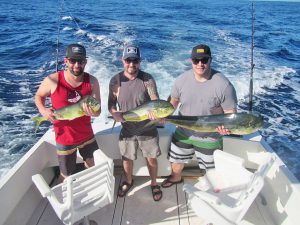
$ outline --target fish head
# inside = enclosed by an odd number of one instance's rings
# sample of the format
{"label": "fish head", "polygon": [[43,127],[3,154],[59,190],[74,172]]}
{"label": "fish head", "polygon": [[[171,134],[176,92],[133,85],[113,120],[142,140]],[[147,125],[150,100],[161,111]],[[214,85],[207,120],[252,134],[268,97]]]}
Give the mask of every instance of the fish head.
{"label": "fish head", "polygon": [[262,129],[264,124],[263,122],[263,118],[258,114],[254,113],[252,113],[253,117],[251,118],[253,118],[250,122],[250,126],[258,130]]}
{"label": "fish head", "polygon": [[264,124],[263,119],[260,115],[257,119],[256,127],[259,131],[260,130],[264,128]]}
{"label": "fish head", "polygon": [[245,133],[247,133],[247,134],[255,132],[262,129],[264,125],[263,120],[263,119],[259,114],[255,113],[249,113],[247,119],[246,117],[245,125],[246,123],[245,129]]}
{"label": "fish head", "polygon": [[170,102],[162,100],[159,100],[159,101],[155,110],[156,112],[156,116],[159,118],[163,118],[170,115],[174,112],[174,108],[172,104]]}
{"label": "fish head", "polygon": [[100,104],[95,98],[91,96],[87,96],[86,101],[87,105],[92,108],[94,112],[98,111],[100,108]]}
{"label": "fish head", "polygon": [[236,113],[225,115],[231,120],[227,121],[227,125],[232,132],[234,134],[241,135],[245,135],[250,134],[262,129],[264,124],[263,125],[263,120],[261,116],[259,114],[251,112],[247,113],[246,112],[242,112],[240,113]]}

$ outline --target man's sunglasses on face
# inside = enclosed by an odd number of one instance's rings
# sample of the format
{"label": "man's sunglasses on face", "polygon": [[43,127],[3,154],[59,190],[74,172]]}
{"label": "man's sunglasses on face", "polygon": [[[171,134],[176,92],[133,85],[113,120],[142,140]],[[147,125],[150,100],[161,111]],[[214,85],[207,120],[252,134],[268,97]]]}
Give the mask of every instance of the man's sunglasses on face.
{"label": "man's sunglasses on face", "polygon": [[197,63],[198,65],[200,61],[202,64],[207,64],[210,58],[211,57],[206,57],[199,59],[194,59],[196,58],[192,59],[193,64],[197,65]]}
{"label": "man's sunglasses on face", "polygon": [[129,58],[125,59],[125,61],[127,64],[134,63],[132,64],[137,64],[141,61],[139,59],[133,58]]}
{"label": "man's sunglasses on face", "polygon": [[70,63],[71,64],[76,64],[76,61],[78,64],[82,64],[86,63],[86,59],[80,59],[68,58],[68,60]]}

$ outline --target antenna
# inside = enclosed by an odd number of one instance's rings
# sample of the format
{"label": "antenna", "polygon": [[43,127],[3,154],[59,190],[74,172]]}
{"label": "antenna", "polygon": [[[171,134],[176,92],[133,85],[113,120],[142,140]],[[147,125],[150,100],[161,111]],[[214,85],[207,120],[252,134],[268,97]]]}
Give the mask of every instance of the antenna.
{"label": "antenna", "polygon": [[253,103],[253,70],[255,66],[253,58],[254,48],[254,32],[255,34],[254,27],[254,23],[255,19],[254,12],[254,4],[252,1],[252,26],[251,43],[251,71],[250,76],[249,93],[249,109],[250,113],[252,111]]}

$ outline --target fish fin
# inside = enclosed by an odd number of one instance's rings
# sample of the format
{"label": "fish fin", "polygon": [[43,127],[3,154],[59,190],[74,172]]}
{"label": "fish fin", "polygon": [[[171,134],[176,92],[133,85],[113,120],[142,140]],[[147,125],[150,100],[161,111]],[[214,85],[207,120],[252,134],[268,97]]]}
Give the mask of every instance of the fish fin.
{"label": "fish fin", "polygon": [[38,129],[42,122],[46,121],[47,120],[43,117],[33,117],[35,118],[31,118],[35,121],[35,133],[36,133]]}
{"label": "fish fin", "polygon": [[111,133],[112,133],[114,128],[116,124],[116,120],[115,119],[113,125],[111,129]]}
{"label": "fish fin", "polygon": [[150,120],[147,124],[146,123],[144,127],[148,127],[154,125],[159,121],[156,120]]}

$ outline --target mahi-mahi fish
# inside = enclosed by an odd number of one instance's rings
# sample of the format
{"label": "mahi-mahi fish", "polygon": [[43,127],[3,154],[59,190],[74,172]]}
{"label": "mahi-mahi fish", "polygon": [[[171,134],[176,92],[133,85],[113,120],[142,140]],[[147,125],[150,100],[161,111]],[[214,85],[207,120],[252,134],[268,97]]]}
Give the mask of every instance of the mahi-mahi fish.
{"label": "mahi-mahi fish", "polygon": [[223,125],[225,128],[230,130],[231,134],[242,135],[250,134],[259,130],[263,128],[263,122],[262,117],[256,114],[252,113],[246,113],[237,113],[223,114],[204,116],[168,116],[165,118],[166,122],[188,129],[200,132],[216,132],[216,128]]}
{"label": "mahi-mahi fish", "polygon": [[[122,114],[123,117],[126,122],[140,122],[148,119],[148,112],[152,112],[155,117],[159,119],[159,118],[163,118],[170,115],[174,112],[174,108],[172,104],[170,102],[163,100],[157,99],[159,100],[151,100],[131,110],[127,111]],[[110,118],[114,118],[111,116],[107,117]]]}
{"label": "mahi-mahi fish", "polygon": [[[83,103],[85,103],[89,106],[90,106],[93,111],[96,112],[100,109],[100,103],[93,97],[89,95],[81,99],[80,101],[76,103],[53,111],[55,116],[56,121],[57,120],[72,120],[80,117],[86,115],[82,107]],[[47,120],[46,118],[37,116],[39,117],[34,117],[33,120],[35,120],[36,124],[35,125],[35,130],[36,132],[38,128],[42,122]]]}
{"label": "mahi-mahi fish", "polygon": [[163,100],[157,99],[159,100],[152,100],[145,103],[131,110],[124,112],[123,115],[124,120],[128,122],[139,122],[148,119],[148,112],[151,111],[156,118],[163,118],[167,116],[172,114],[174,112],[174,108],[172,104],[170,102]]}

